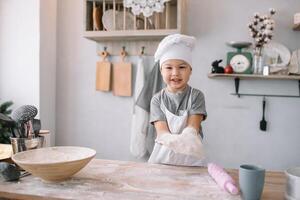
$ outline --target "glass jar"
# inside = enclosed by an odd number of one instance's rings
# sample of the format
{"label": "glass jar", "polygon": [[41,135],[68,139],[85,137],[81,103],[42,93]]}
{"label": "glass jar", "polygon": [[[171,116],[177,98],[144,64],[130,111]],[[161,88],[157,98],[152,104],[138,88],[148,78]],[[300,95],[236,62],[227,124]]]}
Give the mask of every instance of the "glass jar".
{"label": "glass jar", "polygon": [[262,74],[263,72],[263,63],[264,65],[263,61],[262,48],[255,48],[254,50],[253,65],[253,73],[256,74]]}

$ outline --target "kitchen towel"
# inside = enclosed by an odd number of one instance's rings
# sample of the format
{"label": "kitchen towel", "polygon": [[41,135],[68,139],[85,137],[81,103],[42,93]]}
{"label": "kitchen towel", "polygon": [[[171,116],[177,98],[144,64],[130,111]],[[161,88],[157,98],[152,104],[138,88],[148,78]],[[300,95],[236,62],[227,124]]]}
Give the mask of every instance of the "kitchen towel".
{"label": "kitchen towel", "polygon": [[138,158],[142,158],[147,153],[146,144],[146,140],[147,130],[149,122],[149,112],[140,107],[135,104],[137,99],[141,93],[142,90],[144,85],[145,80],[145,76],[144,61],[143,56],[140,56],[138,61],[136,79],[134,93],[134,104],[132,120],[131,132],[130,147],[130,151],[132,155]]}
{"label": "kitchen towel", "polygon": [[[150,73],[147,77],[145,81],[144,86],[140,94],[137,99],[136,104],[136,105],[140,107],[149,113],[150,113],[150,105],[152,96],[158,92],[165,87],[165,83],[164,83],[161,75],[160,70],[159,62],[156,62],[153,67]],[[146,147],[149,154],[151,154],[153,150],[154,145],[156,136],[154,126],[150,125],[148,127],[146,139]]]}

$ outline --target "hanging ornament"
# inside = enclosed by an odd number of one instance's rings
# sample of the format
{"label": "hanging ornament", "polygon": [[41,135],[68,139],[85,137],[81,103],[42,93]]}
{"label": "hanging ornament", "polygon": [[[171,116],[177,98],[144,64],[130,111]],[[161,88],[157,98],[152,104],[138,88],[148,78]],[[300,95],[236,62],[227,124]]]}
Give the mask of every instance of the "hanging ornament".
{"label": "hanging ornament", "polygon": [[139,15],[141,12],[146,17],[150,17],[153,13],[154,12],[163,12],[164,8],[164,3],[171,0],[124,0],[123,4],[124,4],[125,7],[130,8],[131,8],[131,12],[135,15]]}

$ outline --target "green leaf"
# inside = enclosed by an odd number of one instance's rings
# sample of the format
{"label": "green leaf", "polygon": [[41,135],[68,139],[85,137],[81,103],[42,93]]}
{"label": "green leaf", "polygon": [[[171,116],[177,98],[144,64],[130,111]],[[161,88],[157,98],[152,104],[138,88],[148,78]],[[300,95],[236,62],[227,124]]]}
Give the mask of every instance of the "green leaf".
{"label": "green leaf", "polygon": [[12,111],[13,110],[8,110],[9,107],[13,105],[13,102],[12,101],[8,101],[3,103],[0,105],[0,113],[6,114],[7,115],[11,113]]}
{"label": "green leaf", "polygon": [[[3,125],[0,121],[0,143],[9,144],[10,144],[10,140],[11,134],[10,130],[6,127],[3,127]],[[4,114],[5,115],[9,115],[13,111],[8,108],[13,105],[13,102],[12,101],[8,101],[6,102],[5,102],[1,104],[0,105],[0,113]]]}

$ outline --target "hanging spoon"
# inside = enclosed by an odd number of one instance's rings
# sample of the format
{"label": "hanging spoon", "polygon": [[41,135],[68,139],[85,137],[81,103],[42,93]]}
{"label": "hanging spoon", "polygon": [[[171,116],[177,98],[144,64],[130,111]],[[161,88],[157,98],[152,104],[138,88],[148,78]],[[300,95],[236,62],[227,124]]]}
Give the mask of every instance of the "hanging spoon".
{"label": "hanging spoon", "polygon": [[267,130],[267,121],[265,119],[265,108],[266,104],[265,95],[263,98],[263,111],[262,120],[260,122],[260,130],[265,131]]}

